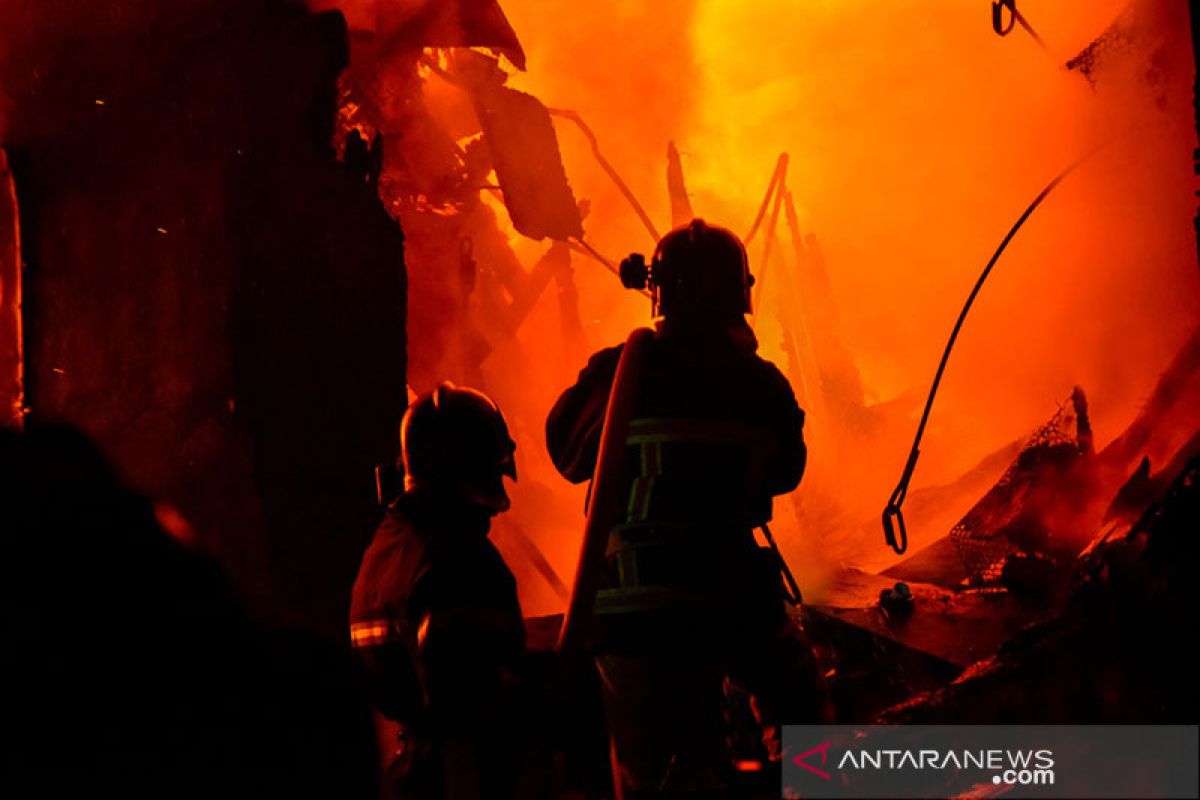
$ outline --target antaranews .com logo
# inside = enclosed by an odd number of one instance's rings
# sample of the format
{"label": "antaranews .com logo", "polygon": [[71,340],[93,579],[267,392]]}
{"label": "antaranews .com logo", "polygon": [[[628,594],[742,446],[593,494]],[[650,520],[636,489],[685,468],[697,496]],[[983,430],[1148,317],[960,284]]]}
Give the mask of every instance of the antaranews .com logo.
{"label": "antaranews .com logo", "polygon": [[[1055,780],[1053,751],[1049,749],[1023,750],[993,749],[989,750],[887,749],[847,748],[833,768],[840,772],[868,770],[952,770],[957,773],[966,770],[992,771],[991,783],[998,785],[1053,785]],[[833,780],[826,768],[832,741],[828,740],[791,758],[792,763],[827,781]],[[819,766],[813,764],[819,757]]]}
{"label": "antaranews .com logo", "polygon": [[858,798],[897,797],[1030,797],[1164,798],[1197,797],[1197,726],[784,726],[783,798],[835,797]]}

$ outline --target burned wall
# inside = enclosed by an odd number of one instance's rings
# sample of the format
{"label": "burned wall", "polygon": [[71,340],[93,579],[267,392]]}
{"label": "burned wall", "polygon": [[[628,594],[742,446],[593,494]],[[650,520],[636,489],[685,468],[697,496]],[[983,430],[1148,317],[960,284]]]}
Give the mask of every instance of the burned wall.
{"label": "burned wall", "polygon": [[375,516],[372,466],[394,457],[395,430],[405,402],[404,357],[405,280],[400,229],[383,211],[366,176],[338,162],[331,147],[336,79],[346,60],[346,29],[340,14],[311,14],[298,4],[278,0],[159,2],[4,4],[6,27],[0,76],[3,141],[16,177],[24,260],[26,400],[32,419],[59,419],[78,425],[108,449],[131,482],[179,510],[203,546],[217,553],[246,593],[294,612],[298,619],[333,631],[341,622],[350,582]]}

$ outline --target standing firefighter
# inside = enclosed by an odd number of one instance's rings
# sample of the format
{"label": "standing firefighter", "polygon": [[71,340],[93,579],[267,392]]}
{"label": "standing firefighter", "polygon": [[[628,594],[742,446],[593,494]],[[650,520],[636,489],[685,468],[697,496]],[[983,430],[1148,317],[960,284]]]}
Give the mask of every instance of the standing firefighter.
{"label": "standing firefighter", "polygon": [[555,405],[547,421],[547,443],[556,468],[573,483],[594,478],[588,532],[563,642],[581,640],[599,654],[619,782],[625,797],[729,795],[732,789],[721,738],[722,682],[725,677],[751,694],[770,756],[779,757],[778,724],[827,720],[827,704],[818,666],[808,642],[787,614],[779,557],[774,550],[757,546],[754,530],[770,520],[773,496],[794,490],[805,468],[804,416],[784,375],[756,354],[757,342],[746,320],[752,282],[744,246],[730,231],[695,220],[660,240],[650,264],[633,255],[621,267],[626,286],[650,289],[657,330],[637,332],[625,346],[599,351]]}
{"label": "standing firefighter", "polygon": [[399,749],[388,771],[399,798],[503,798],[515,796],[521,737],[517,733],[518,676],[524,656],[525,633],[513,575],[488,537],[492,517],[510,507],[502,478],[515,478],[514,445],[499,409],[484,394],[446,383],[414,401],[400,424],[404,492],[390,507],[365,555],[352,594],[351,639],[367,673],[378,711],[399,726]]}

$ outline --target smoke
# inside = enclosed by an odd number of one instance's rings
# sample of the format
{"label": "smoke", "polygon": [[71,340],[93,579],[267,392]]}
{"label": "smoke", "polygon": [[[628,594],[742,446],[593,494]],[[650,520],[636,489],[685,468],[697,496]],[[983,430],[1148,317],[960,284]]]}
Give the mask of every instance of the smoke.
{"label": "smoke", "polygon": [[[1091,79],[1063,66],[1122,14],[1118,0],[1082,5],[1027,3],[1021,9],[1054,53],[1045,52],[1019,27],[1002,39],[991,30],[989,4],[931,0],[880,7],[878,3],[708,0],[676,4],[626,1],[604,11],[572,4],[508,0],[504,6],[529,55],[529,71],[512,84],[589,119],[607,153],[663,229],[669,220],[664,174],[666,141],[677,141],[696,214],[745,232],[755,214],[778,153],[791,154],[788,184],[800,208],[800,224],[822,243],[846,342],[862,374],[869,404],[924,393],[965,295],[1011,223],[1050,179],[1082,154],[1101,148],[1047,200],[1008,249],[967,323],[941,390],[914,486],[950,483],[991,453],[1032,432],[1081,384],[1088,392],[1099,444],[1119,434],[1200,315],[1200,283],[1194,239],[1192,66],[1185,2],[1137,4],[1138,25]],[[812,453],[812,475],[839,507],[827,530],[799,529],[786,500],[776,504],[785,548],[812,582],[837,563],[877,569],[889,562],[875,521],[904,461],[919,409],[915,400],[854,448]],[[586,229],[593,243],[614,257],[649,246],[648,236],[567,125],[558,130],[575,193],[594,204]],[[592,264],[578,264],[582,308],[592,346],[613,343],[646,318],[645,307]],[[938,515],[914,519],[914,550],[938,537],[980,495],[969,492],[943,505]],[[784,363],[769,276],[757,324],[766,357]],[[810,413],[810,429],[818,443],[834,422]],[[761,258],[761,238],[750,257]]]}
{"label": "smoke", "polygon": [[[749,227],[779,152],[791,154],[788,185],[799,207],[801,226],[821,241],[846,344],[860,370],[868,404],[923,394],[954,318],[986,259],[1025,205],[1064,166],[1097,146],[1101,149],[1051,196],[1009,248],[966,324],[931,421],[913,488],[946,484],[1042,423],[1079,383],[1088,391],[1099,446],[1119,433],[1134,416],[1159,373],[1200,318],[1200,272],[1195,268],[1192,87],[1194,68],[1183,1],[1065,4],[1031,0],[1020,7],[1054,53],[1047,54],[1019,27],[1003,39],[991,31],[988,2],[914,0],[886,5],[855,0],[794,3],[787,0],[627,0],[593,6],[560,0],[505,0],[503,6],[527,53],[529,69],[509,81],[550,106],[577,110],[597,133],[603,150],[664,232],[670,219],[665,179],[667,141],[677,142],[696,213],[741,232]],[[156,32],[185,24],[197,37],[235,11],[236,3],[158,3],[150,14],[138,2],[44,4],[7,0],[0,4],[0,130],[7,143],[70,126],[122,85],[141,92],[131,74],[151,81],[172,53],[155,50]],[[512,342],[498,344],[484,366],[487,386],[508,413],[519,442],[522,480],[514,491],[513,518],[566,578],[572,573],[582,521],[582,488],[568,489],[548,463],[540,425],[555,398],[593,349],[616,343],[649,318],[647,304],[595,263],[577,256],[574,266],[586,347],[563,342],[552,288]],[[849,448],[835,420],[810,407],[811,469],[797,499],[777,502],[778,534],[808,589],[838,564],[877,568],[889,562],[876,529],[878,513],[903,463],[919,407],[903,400]],[[652,247],[652,239],[596,162],[579,130],[564,122],[557,129],[574,194],[591,205],[585,225],[589,242],[613,259]],[[942,535],[1005,464],[993,458],[968,491],[913,519],[913,550]],[[784,364],[775,282],[768,275],[756,324],[765,356]],[[92,65],[86,41],[98,35],[131,37],[129,62]],[[371,29],[380,5],[370,0],[319,0],[314,6],[343,8],[354,30]],[[559,601],[540,580],[517,565],[529,611],[553,610]],[[547,247],[509,233],[511,245],[528,269]],[[1062,66],[1108,30],[1107,46],[1095,48],[1086,74]],[[14,106],[29,110],[19,121],[5,112]],[[53,109],[33,101],[40,95],[56,98]],[[757,271],[762,239],[750,253]]]}

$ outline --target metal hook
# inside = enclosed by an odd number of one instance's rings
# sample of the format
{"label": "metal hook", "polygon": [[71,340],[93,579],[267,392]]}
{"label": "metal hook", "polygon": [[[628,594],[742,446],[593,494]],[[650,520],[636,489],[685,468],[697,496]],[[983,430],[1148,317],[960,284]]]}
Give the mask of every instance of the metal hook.
{"label": "metal hook", "polygon": [[[995,33],[1002,37],[1008,35],[1012,30],[1016,23],[1017,13],[1015,7],[1015,0],[995,0],[992,4],[992,26]],[[1004,26],[1003,11],[1006,7],[1010,14],[1007,26]]]}
{"label": "metal hook", "polygon": [[[1060,63],[1059,59],[1016,7],[1016,0],[992,0],[992,26],[995,33],[1002,37],[1007,36],[1013,29],[1018,23],[1056,63]],[[1005,26],[1004,13],[1005,8],[1010,13]]]}

